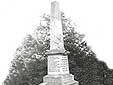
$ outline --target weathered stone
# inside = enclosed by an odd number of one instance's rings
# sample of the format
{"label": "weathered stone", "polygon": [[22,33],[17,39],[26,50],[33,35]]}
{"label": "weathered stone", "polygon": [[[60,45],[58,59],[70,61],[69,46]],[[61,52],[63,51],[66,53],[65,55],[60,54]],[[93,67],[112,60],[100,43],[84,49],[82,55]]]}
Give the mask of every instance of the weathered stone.
{"label": "weathered stone", "polygon": [[71,74],[66,74],[64,75],[49,75],[45,76],[43,80],[44,80],[44,83],[42,84],[49,85],[78,85],[78,82],[74,80],[74,76]]}
{"label": "weathered stone", "polygon": [[51,3],[51,14],[50,27],[50,51],[53,50],[64,50],[65,52],[64,46],[63,37],[62,28],[61,17],[61,13],[59,9],[59,3],[55,1]]}
{"label": "weathered stone", "polygon": [[48,75],[51,74],[49,75],[58,74],[58,75],[61,74],[69,74],[68,60],[68,56],[67,55],[63,55],[59,54],[60,55],[56,54],[58,55],[48,55]]}
{"label": "weathered stone", "polygon": [[55,1],[51,3],[51,15],[50,30],[50,50],[46,53],[48,56],[48,75],[44,76],[43,81],[44,82],[39,85],[79,85],[79,83],[78,82],[74,80],[74,77],[71,73],[70,75],[69,71],[68,56],[66,55],[66,51],[64,47],[63,34],[62,30],[61,17],[61,13],[59,9],[59,5],[58,2]]}

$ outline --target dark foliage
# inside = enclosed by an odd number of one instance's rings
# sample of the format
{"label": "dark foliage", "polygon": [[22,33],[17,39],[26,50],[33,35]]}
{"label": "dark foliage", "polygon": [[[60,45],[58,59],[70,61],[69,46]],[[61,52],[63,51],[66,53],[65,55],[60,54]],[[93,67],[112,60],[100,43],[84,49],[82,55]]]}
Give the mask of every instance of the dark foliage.
{"label": "dark foliage", "polygon": [[[16,51],[14,60],[12,62],[11,69],[10,67],[9,74],[4,82],[4,85],[39,85],[42,81],[44,76],[47,75],[47,57],[45,54],[45,53],[49,48],[49,28],[50,16],[45,16],[45,14],[42,18],[40,25],[36,30],[35,33],[35,38],[32,37],[32,35],[28,35],[24,40],[21,47],[19,47]],[[106,64],[104,62],[97,59],[95,54],[87,44],[86,42],[82,40],[84,35],[80,34],[75,31],[76,26],[75,25],[73,26],[70,19],[66,18],[62,12],[62,20],[64,39],[64,45],[66,50],[70,52],[68,55],[69,61],[69,65],[70,73],[74,75],[75,76],[75,80],[79,81],[80,85],[113,85],[113,70],[108,68]]]}

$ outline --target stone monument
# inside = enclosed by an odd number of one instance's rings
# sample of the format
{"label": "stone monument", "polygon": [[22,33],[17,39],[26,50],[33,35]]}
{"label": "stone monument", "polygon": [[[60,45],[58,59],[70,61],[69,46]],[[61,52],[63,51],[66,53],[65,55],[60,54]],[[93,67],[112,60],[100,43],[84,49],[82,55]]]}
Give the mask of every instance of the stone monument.
{"label": "stone monument", "polygon": [[42,85],[79,85],[79,83],[78,82],[74,80],[74,76],[71,74],[69,72],[68,55],[67,57],[66,51],[64,47],[63,34],[62,28],[61,17],[61,13],[59,9],[59,3],[55,1],[51,3],[51,12],[50,27],[50,49],[47,53],[48,57],[48,75],[44,76],[43,79],[43,83],[39,84]]}

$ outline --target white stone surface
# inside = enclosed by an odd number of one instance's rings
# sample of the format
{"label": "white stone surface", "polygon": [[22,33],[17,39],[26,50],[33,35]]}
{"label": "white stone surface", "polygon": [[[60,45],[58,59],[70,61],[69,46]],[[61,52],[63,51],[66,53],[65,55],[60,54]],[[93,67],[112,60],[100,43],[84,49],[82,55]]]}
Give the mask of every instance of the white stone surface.
{"label": "white stone surface", "polygon": [[62,27],[61,20],[61,12],[59,10],[59,6],[58,2],[55,1],[51,3],[51,15],[50,30],[50,51],[46,54],[48,54],[48,75],[47,75],[43,77],[43,82],[45,82],[40,85],[44,85],[42,84],[47,85],[79,85],[79,82],[75,81],[74,79],[74,75],[70,74],[69,71],[68,56],[63,54],[65,54],[64,44],[63,37]]}
{"label": "white stone surface", "polygon": [[54,1],[56,2],[52,2],[51,5],[51,14],[50,27],[50,50],[57,49],[62,49],[60,50],[64,49],[63,35],[62,29],[61,18],[61,13],[59,9],[59,6],[58,2]]}
{"label": "white stone surface", "polygon": [[64,74],[66,75],[61,74],[63,75],[56,75],[58,76],[54,75],[46,75],[43,79],[44,82],[47,82],[47,85],[79,85],[79,82],[74,80],[74,75],[70,74]]}
{"label": "white stone surface", "polygon": [[54,75],[59,74],[57,75],[62,74],[69,74],[69,68],[68,61],[68,57],[63,55],[49,55],[48,58],[48,75]]}

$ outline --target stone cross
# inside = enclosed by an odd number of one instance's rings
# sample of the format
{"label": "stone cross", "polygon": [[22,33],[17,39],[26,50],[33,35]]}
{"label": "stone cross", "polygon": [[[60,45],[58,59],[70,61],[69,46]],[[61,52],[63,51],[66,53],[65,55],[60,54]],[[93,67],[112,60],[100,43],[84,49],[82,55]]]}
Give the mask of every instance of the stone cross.
{"label": "stone cross", "polygon": [[51,3],[51,14],[50,27],[50,50],[54,51],[55,52],[60,52],[58,51],[63,52],[65,51],[64,47],[63,36],[62,26],[61,19],[61,13],[59,9],[59,3],[55,1]]}

